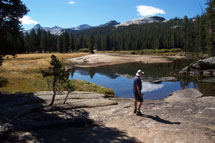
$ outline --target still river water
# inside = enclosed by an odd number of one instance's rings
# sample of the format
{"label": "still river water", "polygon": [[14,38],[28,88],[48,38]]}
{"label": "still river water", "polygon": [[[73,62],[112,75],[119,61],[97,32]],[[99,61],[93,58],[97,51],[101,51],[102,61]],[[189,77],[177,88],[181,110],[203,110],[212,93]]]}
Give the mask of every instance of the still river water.
{"label": "still river water", "polygon": [[200,90],[204,95],[209,96],[213,96],[213,93],[215,93],[215,84],[211,83],[201,82],[203,77],[185,76],[176,76],[179,81],[175,82],[163,82],[159,84],[153,84],[150,82],[154,79],[172,75],[175,71],[179,70],[188,65],[193,61],[191,60],[176,60],[171,63],[153,64],[133,63],[116,65],[110,66],[106,66],[91,68],[75,68],[74,72],[70,73],[70,78],[73,79],[85,80],[86,81],[97,84],[104,87],[110,88],[114,90],[116,96],[129,98],[133,98],[132,87],[133,78],[134,78],[137,70],[142,69],[145,73],[142,78],[142,84],[143,88],[142,91],[144,94],[144,99],[148,99],[155,100],[162,99],[166,97],[174,91],[187,88],[195,88]]}

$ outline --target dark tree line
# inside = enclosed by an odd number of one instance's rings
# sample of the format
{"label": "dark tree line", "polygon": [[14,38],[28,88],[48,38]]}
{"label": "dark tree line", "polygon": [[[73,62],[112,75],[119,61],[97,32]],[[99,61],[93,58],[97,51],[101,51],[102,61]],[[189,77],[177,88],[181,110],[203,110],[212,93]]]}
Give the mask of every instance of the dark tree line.
{"label": "dark tree line", "polygon": [[186,52],[208,52],[206,34],[207,36],[207,28],[206,24],[207,18],[205,14],[191,19],[185,16],[183,19],[175,18],[165,22],[154,23],[137,25],[133,25],[125,27],[119,27],[115,28],[113,27],[109,27],[97,29],[93,29],[73,34],[78,40],[83,39],[83,37],[87,38],[88,35],[94,35],[95,39],[95,46],[97,50],[108,50],[112,51],[121,50],[132,50],[155,49],[166,49],[179,48]]}
{"label": "dark tree line", "polygon": [[[131,50],[156,49],[166,49],[179,48],[186,52],[204,53],[208,53],[211,55],[215,55],[215,49],[214,45],[215,41],[214,31],[215,21],[215,0],[207,0],[206,3],[208,7],[205,14],[204,12],[201,16],[197,16],[193,18],[189,18],[186,16],[182,19],[176,18],[163,22],[135,25],[117,27],[99,27],[72,33],[66,30],[60,35],[54,35],[50,34],[50,32],[39,29],[35,30],[34,29],[28,33],[24,33],[16,32],[16,34],[7,33],[9,30],[5,33],[3,39],[1,33],[1,48],[4,47],[8,49],[11,53],[29,53],[40,52],[58,52],[65,53],[69,52],[78,51],[81,49],[88,49],[92,54],[94,49],[101,51],[103,50],[108,51]],[[4,41],[5,37],[7,42]],[[5,30],[6,28],[0,28]]]}
{"label": "dark tree line", "polygon": [[201,16],[189,19],[186,15],[183,19],[175,18],[165,22],[153,23],[149,24],[133,25],[125,27],[109,27],[95,28],[74,33],[69,33],[66,31],[59,35],[60,36],[52,35],[48,32],[40,30],[36,33],[34,30],[24,36],[25,46],[25,52],[61,52],[63,53],[77,51],[81,49],[88,48],[91,53],[93,53],[93,49],[100,51],[108,51],[131,50],[156,49],[166,49],[179,48],[186,52],[200,52],[213,54],[211,46],[211,35],[208,29],[208,21],[207,19],[208,15],[204,14]]}

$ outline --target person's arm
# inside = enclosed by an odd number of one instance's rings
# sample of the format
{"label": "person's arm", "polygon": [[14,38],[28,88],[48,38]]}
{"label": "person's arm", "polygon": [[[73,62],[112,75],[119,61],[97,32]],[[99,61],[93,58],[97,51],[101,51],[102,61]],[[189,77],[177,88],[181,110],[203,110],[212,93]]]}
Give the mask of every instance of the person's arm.
{"label": "person's arm", "polygon": [[142,96],[143,96],[143,95],[140,90],[140,88],[137,84],[136,87],[139,95]]}

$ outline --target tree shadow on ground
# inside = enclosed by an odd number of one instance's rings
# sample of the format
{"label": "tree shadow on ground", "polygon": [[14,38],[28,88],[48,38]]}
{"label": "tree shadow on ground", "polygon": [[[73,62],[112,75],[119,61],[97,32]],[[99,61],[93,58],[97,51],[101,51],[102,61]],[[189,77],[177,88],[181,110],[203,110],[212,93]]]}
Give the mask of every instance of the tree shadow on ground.
{"label": "tree shadow on ground", "polygon": [[177,124],[178,125],[182,123],[179,122],[171,122],[171,121],[160,118],[158,115],[153,116],[151,115],[142,114],[141,116],[144,117],[148,118],[161,123],[166,124]]}
{"label": "tree shadow on ground", "polygon": [[121,131],[115,128],[104,127],[101,123],[97,123],[89,118],[89,113],[82,109],[75,109],[70,105],[50,106],[42,99],[36,96],[32,92],[27,94],[20,94],[4,95],[0,95],[0,143],[7,143],[14,142],[19,143],[24,142],[59,143],[61,142],[66,143],[76,142],[79,143],[104,143],[114,143],[125,142],[132,143],[139,142],[136,138],[128,136],[126,132]]}

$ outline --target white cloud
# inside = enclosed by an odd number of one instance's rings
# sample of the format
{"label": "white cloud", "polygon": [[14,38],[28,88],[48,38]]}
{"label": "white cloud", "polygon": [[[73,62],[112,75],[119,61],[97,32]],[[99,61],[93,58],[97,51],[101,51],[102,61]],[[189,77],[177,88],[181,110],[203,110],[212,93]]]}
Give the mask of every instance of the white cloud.
{"label": "white cloud", "polygon": [[145,16],[143,17],[149,16],[153,16],[157,14],[166,14],[166,12],[164,10],[150,6],[142,5],[140,5],[136,7],[138,12],[140,16]]}
{"label": "white cloud", "polygon": [[143,92],[150,92],[161,88],[165,86],[162,84],[152,84],[148,82],[142,82],[142,88],[143,86],[142,91]]}
{"label": "white cloud", "polygon": [[37,24],[39,23],[31,18],[32,17],[26,16],[22,16],[24,17],[18,20],[20,20],[22,24]]}
{"label": "white cloud", "polygon": [[70,2],[67,3],[71,5],[75,4],[75,2],[74,1],[70,1]]}

